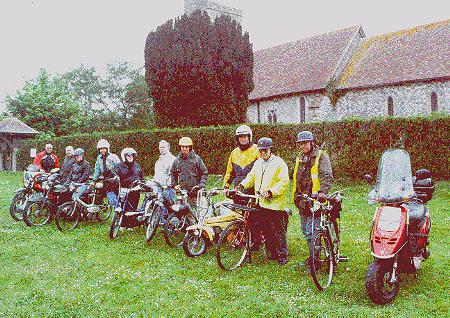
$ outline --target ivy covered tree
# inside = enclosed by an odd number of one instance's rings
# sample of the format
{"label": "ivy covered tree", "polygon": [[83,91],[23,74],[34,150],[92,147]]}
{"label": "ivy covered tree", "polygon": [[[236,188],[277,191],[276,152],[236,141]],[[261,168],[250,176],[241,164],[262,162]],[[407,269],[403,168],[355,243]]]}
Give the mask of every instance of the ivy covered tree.
{"label": "ivy covered tree", "polygon": [[158,126],[198,126],[236,123],[245,121],[249,93],[253,90],[253,53],[248,33],[243,34],[241,26],[234,20],[227,16],[220,16],[212,23],[206,12],[196,11],[190,16],[184,15],[174,21],[170,20],[148,35],[145,47],[145,60],[146,80],[154,103],[153,107],[156,122]]}

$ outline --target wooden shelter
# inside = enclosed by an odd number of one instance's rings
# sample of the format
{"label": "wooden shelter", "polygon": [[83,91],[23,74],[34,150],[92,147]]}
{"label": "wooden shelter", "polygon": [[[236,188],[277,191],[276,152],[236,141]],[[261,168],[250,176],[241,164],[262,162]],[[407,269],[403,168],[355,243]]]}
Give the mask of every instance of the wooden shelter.
{"label": "wooden shelter", "polygon": [[30,127],[15,117],[11,117],[0,121],[0,171],[17,171],[17,153],[20,147],[20,140],[27,138],[34,137],[39,132]]}

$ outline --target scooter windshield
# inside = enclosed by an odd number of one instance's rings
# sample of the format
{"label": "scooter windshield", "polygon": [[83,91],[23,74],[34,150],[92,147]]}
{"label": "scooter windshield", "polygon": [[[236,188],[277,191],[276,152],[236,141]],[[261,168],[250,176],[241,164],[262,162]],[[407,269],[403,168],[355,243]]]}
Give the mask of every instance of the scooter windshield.
{"label": "scooter windshield", "polygon": [[377,180],[373,189],[368,196],[369,202],[392,203],[401,202],[407,199],[414,197],[415,193],[413,187],[411,168],[410,157],[408,153],[401,149],[390,149],[384,152],[379,162]]}

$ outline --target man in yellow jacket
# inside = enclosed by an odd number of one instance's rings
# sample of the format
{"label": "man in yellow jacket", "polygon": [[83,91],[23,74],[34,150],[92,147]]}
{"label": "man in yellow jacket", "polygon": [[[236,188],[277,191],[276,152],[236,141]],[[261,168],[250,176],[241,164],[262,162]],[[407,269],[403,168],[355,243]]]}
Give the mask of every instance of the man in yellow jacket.
{"label": "man in yellow jacket", "polygon": [[286,236],[288,216],[284,209],[286,205],[286,194],[289,184],[288,168],[285,162],[280,157],[276,156],[272,153],[273,144],[271,138],[263,137],[258,140],[258,149],[260,153],[260,158],[256,161],[251,170],[243,181],[238,186],[238,188],[249,189],[253,188],[256,193],[261,195],[258,212],[255,213],[259,219],[261,226],[261,230],[266,240],[266,247],[270,254],[270,259],[277,260],[279,264],[283,265],[287,263],[288,259],[288,254]]}
{"label": "man in yellow jacket", "polygon": [[[327,153],[316,147],[314,135],[309,131],[301,131],[297,136],[296,143],[300,149],[300,153],[297,157],[294,169],[293,182],[293,200],[296,206],[299,210],[301,222],[301,228],[309,248],[314,233],[313,228],[316,229],[320,221],[320,216],[316,215],[313,221],[309,205],[304,201],[300,199],[303,193],[322,202],[326,201],[328,191],[332,185],[333,178],[331,162]],[[308,257],[304,264],[307,267],[311,261]]]}

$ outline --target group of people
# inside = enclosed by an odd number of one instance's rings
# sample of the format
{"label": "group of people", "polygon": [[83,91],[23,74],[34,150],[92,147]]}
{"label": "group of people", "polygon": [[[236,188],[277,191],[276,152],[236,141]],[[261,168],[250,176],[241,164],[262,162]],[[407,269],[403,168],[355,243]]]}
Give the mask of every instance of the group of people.
{"label": "group of people", "polygon": [[[235,133],[237,146],[230,154],[223,183],[223,194],[227,195],[231,187],[248,194],[259,194],[258,213],[253,213],[248,217],[253,240],[252,249],[258,249],[264,235],[266,247],[269,252],[269,258],[275,260],[281,265],[288,263],[288,251],[286,237],[288,218],[285,208],[287,204],[286,196],[289,186],[288,166],[283,159],[275,155],[275,149],[272,139],[268,137],[261,137],[255,145],[251,128],[244,124],[237,128]],[[332,185],[333,177],[330,159],[326,152],[316,146],[314,135],[309,131],[301,131],[295,138],[299,149],[294,168],[292,199],[299,211],[301,219],[301,227],[309,247],[312,236],[312,226],[318,226],[319,218],[312,219],[310,208],[301,198],[302,193],[321,201],[326,200],[328,191]],[[156,161],[154,179],[166,189],[162,196],[169,202],[173,200],[174,192],[184,188],[188,191],[191,202],[195,202],[196,194],[193,190],[205,187],[208,177],[208,171],[202,159],[193,149],[193,140],[189,137],[182,137],[179,141],[180,152],[175,157],[170,151],[170,144],[164,140],[159,141],[160,158]],[[133,148],[126,148],[121,151],[121,161],[118,156],[110,152],[110,144],[104,138],[97,143],[98,154],[95,164],[93,183],[103,176],[106,194],[110,204],[117,206],[118,183],[114,181],[118,178],[122,187],[131,187],[136,180],[142,180],[143,174],[140,166],[135,161],[137,154]],[[66,157],[60,170],[61,180],[83,183],[87,182],[90,174],[90,165],[84,158],[84,149],[67,146]],[[33,163],[48,171],[59,167],[59,160],[52,151],[52,146],[48,144],[43,152],[38,154]],[[136,208],[139,201],[139,192],[129,194],[130,209]],[[88,184],[79,188],[73,196],[81,196],[88,188]],[[306,259],[305,266],[312,260]]]}

